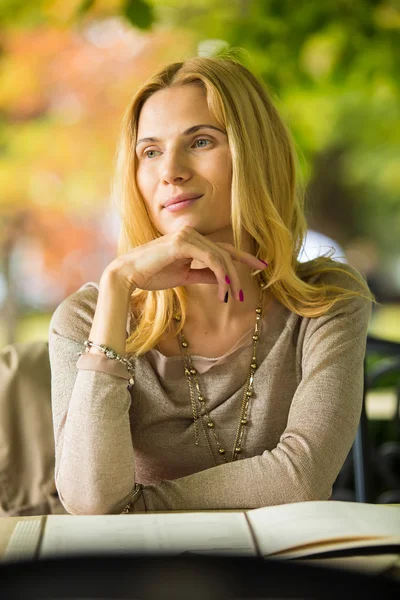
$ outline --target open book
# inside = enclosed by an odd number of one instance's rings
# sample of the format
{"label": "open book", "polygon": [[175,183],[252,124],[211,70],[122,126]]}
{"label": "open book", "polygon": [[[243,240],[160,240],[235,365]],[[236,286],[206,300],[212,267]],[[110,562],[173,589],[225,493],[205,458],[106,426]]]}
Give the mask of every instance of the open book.
{"label": "open book", "polygon": [[5,559],[32,557],[40,558],[76,554],[129,553],[133,552],[163,554],[232,554],[293,559],[328,556],[337,556],[344,552],[353,555],[369,553],[375,555],[385,553],[400,554],[400,507],[335,501],[317,501],[281,505],[245,511],[225,512],[150,513],[146,514],[90,516],[51,515],[35,521],[19,521],[10,539],[6,553]]}

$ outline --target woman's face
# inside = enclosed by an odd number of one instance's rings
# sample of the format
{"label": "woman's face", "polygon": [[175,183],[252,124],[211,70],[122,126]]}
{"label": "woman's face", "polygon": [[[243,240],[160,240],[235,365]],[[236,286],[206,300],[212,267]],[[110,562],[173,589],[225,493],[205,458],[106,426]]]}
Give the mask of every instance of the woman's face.
{"label": "woman's face", "polygon": [[[161,90],[155,93],[144,103],[139,117],[136,153],[138,158],[137,177],[137,184],[146,204],[151,220],[158,231],[163,235],[174,232],[183,225],[189,225],[203,235],[215,234],[215,239],[220,241],[231,240],[232,231],[230,223],[231,180],[232,176],[231,157],[226,134],[210,114],[207,104],[205,91],[201,88],[193,86],[180,86]],[[167,200],[180,194],[193,193],[201,197],[177,212],[170,212],[164,206]],[[154,140],[140,141],[144,138],[155,138]],[[196,131],[187,131],[195,127]]]}

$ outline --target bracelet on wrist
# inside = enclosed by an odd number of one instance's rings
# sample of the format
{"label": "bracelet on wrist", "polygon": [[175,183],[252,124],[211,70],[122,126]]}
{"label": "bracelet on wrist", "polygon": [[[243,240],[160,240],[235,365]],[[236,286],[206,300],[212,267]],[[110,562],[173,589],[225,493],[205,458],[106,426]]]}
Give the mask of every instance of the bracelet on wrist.
{"label": "bracelet on wrist", "polygon": [[89,340],[85,340],[84,344],[87,349],[89,349],[92,347],[96,348],[102,352],[106,357],[112,360],[116,360],[122,363],[126,368],[130,377],[129,382],[128,389],[131,389],[134,385],[134,367],[132,363],[127,359],[121,356],[116,352],[112,349],[103,344],[97,344]]}
{"label": "bracelet on wrist", "polygon": [[135,484],[135,486],[133,494],[130,501],[129,502],[125,507],[121,513],[122,514],[129,514],[132,510],[134,504],[141,494],[142,492],[143,486],[140,484]]}

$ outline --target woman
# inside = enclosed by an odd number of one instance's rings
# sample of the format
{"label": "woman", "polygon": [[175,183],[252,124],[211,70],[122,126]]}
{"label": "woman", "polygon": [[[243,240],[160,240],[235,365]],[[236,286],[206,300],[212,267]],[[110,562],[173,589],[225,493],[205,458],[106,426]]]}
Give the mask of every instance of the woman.
{"label": "woman", "polygon": [[302,264],[296,261],[306,230],[302,199],[297,189],[293,143],[262,83],[233,58],[195,58],[167,66],[136,93],[124,117],[114,192],[120,205],[123,223],[118,256],[105,270],[98,285],[88,283],[57,307],[50,326],[53,412],[56,452],[55,480],[61,501],[70,514],[98,514],[140,511],[254,508],[269,505],[330,498],[333,484],[354,440],[361,409],[365,344],[371,309],[371,295],[360,274],[351,267],[323,258]]}

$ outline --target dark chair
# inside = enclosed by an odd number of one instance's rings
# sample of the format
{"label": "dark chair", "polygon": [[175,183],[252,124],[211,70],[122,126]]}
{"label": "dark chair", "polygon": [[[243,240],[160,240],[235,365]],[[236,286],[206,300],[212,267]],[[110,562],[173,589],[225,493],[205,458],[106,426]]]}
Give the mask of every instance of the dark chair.
{"label": "dark chair", "polygon": [[[377,474],[375,469],[379,468],[379,475],[385,479],[388,485],[398,487],[380,498],[377,502],[392,503],[400,503],[400,422],[399,418],[400,398],[400,343],[385,340],[369,335],[367,339],[366,353],[364,363],[364,379],[363,402],[360,422],[352,449],[354,476],[355,498],[357,502],[366,502],[373,503],[377,501],[376,494],[376,488],[374,478]],[[395,417],[396,432],[397,440],[393,442],[386,442],[377,450],[375,458],[372,454],[368,428],[368,421],[366,413],[366,396],[368,391],[374,388],[383,377],[392,374],[398,374],[398,379],[396,383],[397,397],[397,407]],[[380,356],[379,360],[370,368],[368,368],[368,357],[374,354]]]}

